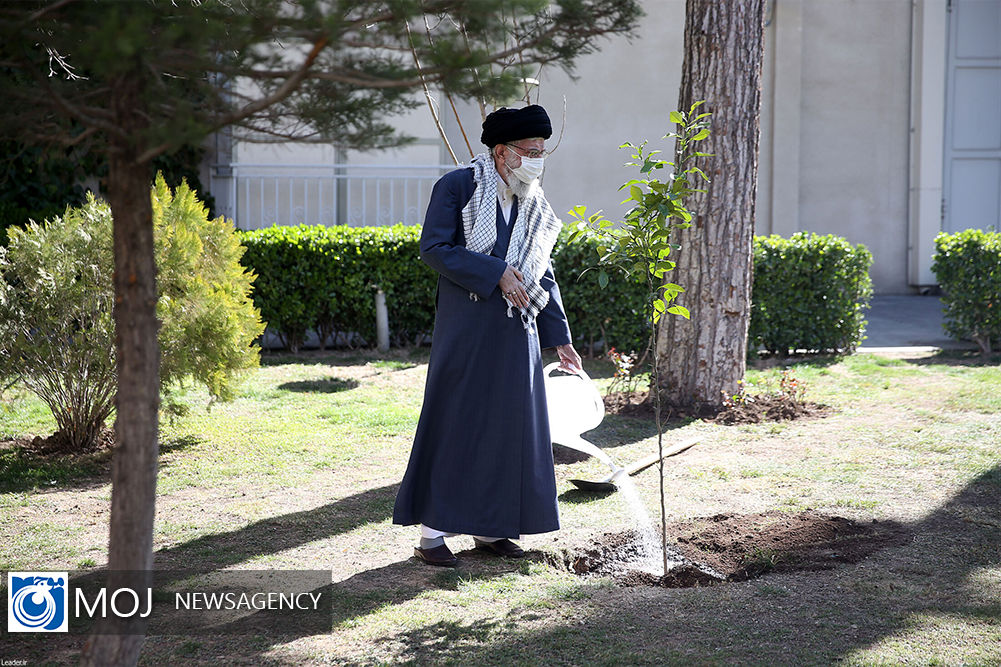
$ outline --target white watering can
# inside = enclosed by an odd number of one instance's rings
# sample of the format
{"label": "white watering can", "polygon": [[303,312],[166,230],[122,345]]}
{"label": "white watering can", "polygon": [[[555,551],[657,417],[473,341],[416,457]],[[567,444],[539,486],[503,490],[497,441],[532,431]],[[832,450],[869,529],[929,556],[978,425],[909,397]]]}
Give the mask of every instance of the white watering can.
{"label": "white watering can", "polygon": [[559,370],[559,362],[554,362],[544,367],[544,376],[548,407],[549,422],[552,441],[567,447],[595,457],[605,463],[614,471],[621,470],[600,448],[582,438],[581,434],[597,427],[602,422],[605,412],[604,404],[598,389],[583,369],[577,374],[571,374],[561,371],[556,375],[552,375],[553,370]]}

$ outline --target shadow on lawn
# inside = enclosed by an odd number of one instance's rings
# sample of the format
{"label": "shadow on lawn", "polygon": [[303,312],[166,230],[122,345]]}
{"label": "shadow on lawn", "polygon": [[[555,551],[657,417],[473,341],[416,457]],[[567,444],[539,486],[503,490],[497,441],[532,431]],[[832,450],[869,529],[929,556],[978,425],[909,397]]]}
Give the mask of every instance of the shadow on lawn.
{"label": "shadow on lawn", "polygon": [[516,664],[528,661],[544,664],[664,664],[723,663],[830,664],[853,658],[855,654],[904,632],[912,634],[895,649],[889,649],[878,661],[984,661],[991,664],[1001,657],[1001,648],[982,645],[979,659],[967,652],[973,645],[954,644],[952,631],[934,632],[922,639],[917,636],[919,619],[961,619],[984,627],[1001,624],[1001,604],[974,578],[979,570],[1001,566],[1001,465],[979,476],[958,494],[924,518],[906,527],[914,539],[908,544],[884,550],[859,563],[826,571],[767,576],[750,582],[695,589],[615,588],[584,592],[585,603],[566,602],[567,612],[574,620],[526,629],[527,610],[513,609],[501,620],[444,621],[385,636],[382,640],[400,642],[409,649],[404,659],[420,664]]}
{"label": "shadow on lawn", "polygon": [[315,508],[266,518],[235,530],[207,535],[175,546],[159,550],[154,554],[155,567],[159,570],[181,569],[207,572],[231,566],[256,557],[280,552],[311,542],[347,532],[365,524],[380,522],[391,516],[398,484],[392,484],[364,491]]}
{"label": "shadow on lawn", "polygon": [[[0,450],[0,493],[25,492],[40,493],[71,490],[89,490],[110,484],[111,464],[115,452],[111,449],[102,449],[76,454],[39,453],[28,444],[15,444]],[[191,435],[161,441],[159,448],[159,455],[180,451],[204,441],[201,437]],[[169,461],[160,460],[160,469],[169,467]]]}
{"label": "shadow on lawn", "polygon": [[283,351],[265,351],[261,353],[260,362],[261,367],[278,366],[292,364],[300,365],[345,366],[363,366],[369,363],[378,364],[382,362],[395,365],[403,362],[416,364],[427,363],[430,353],[430,347],[408,347],[406,348],[393,348],[384,353],[371,349],[345,350],[307,350],[294,354]]}
{"label": "shadow on lawn", "polygon": [[948,349],[941,350],[930,356],[910,358],[902,358],[901,361],[919,366],[938,365],[965,367],[996,366],[1001,365],[1001,354],[995,353],[985,359],[977,350]]}
{"label": "shadow on lawn", "polygon": [[286,382],[278,386],[277,389],[286,391],[302,393],[337,393],[350,390],[358,387],[360,383],[354,379],[328,378],[322,378],[315,380]]}

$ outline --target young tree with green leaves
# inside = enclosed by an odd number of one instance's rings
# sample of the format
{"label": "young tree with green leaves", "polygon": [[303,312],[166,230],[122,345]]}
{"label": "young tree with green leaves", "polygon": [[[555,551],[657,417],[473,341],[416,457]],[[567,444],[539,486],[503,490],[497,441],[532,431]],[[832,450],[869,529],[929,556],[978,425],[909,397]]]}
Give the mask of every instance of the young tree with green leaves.
{"label": "young tree with green leaves", "polygon": [[[159,352],[157,344],[155,267],[149,191],[151,159],[178,146],[200,142],[207,134],[230,126],[247,138],[332,142],[354,148],[385,146],[404,140],[385,119],[415,103],[410,93],[426,83],[458,97],[506,98],[542,64],[570,67],[576,58],[593,50],[601,35],[630,32],[640,15],[638,0],[386,0],[245,0],[238,3],[215,0],[88,2],[81,0],[28,0],[0,5],[0,85],[7,103],[0,108],[0,137],[88,147],[107,154],[107,193],[114,219],[114,288],[118,389],[109,564],[110,571],[149,571],[152,566],[152,528],[156,479]],[[89,643],[86,664],[133,664],[137,659],[145,626],[141,621],[118,628],[126,633],[97,635]],[[501,66],[495,77],[490,65]]]}
{"label": "young tree with green leaves", "polygon": [[[623,203],[631,202],[631,207],[622,221],[616,224],[605,218],[600,211],[587,217],[586,206],[578,205],[568,213],[579,222],[570,238],[571,242],[583,235],[593,235],[598,243],[598,282],[603,289],[608,283],[610,269],[633,277],[642,276],[646,281],[649,330],[648,348],[652,350],[650,394],[653,400],[658,436],[661,512],[661,540],[664,574],[668,571],[664,477],[664,462],[662,404],[660,392],[660,359],[656,341],[658,324],[665,313],[689,319],[689,310],[675,302],[685,290],[683,286],[667,280],[667,274],[675,269],[676,263],[670,254],[679,247],[672,239],[681,231],[690,227],[693,216],[685,202],[700,190],[696,187],[709,179],[694,163],[695,158],[708,156],[698,150],[698,143],[709,137],[709,113],[697,113],[703,101],[697,101],[686,112],[672,111],[669,116],[677,129],[663,138],[675,140],[675,160],[669,161],[658,158],[659,150],[646,151],[646,140],[638,146],[628,142],[619,147],[632,149],[634,162],[626,163],[639,169],[641,178],[630,179],[619,188],[630,193]],[[658,179],[658,171],[668,169],[666,174]]]}

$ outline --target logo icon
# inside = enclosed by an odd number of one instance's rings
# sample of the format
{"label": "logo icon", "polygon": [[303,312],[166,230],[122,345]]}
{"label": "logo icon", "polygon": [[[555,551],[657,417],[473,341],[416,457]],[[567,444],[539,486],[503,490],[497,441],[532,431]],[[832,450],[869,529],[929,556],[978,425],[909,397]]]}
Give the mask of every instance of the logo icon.
{"label": "logo icon", "polygon": [[68,572],[8,572],[8,632],[67,632]]}

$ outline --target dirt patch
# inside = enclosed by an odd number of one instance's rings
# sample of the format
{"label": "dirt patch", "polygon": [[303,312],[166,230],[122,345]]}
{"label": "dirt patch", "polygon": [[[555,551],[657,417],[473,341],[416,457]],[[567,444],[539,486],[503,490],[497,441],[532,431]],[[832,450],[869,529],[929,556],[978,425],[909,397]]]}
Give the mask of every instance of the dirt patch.
{"label": "dirt patch", "polygon": [[65,455],[73,456],[90,454],[107,450],[113,449],[115,442],[115,434],[112,428],[104,427],[92,445],[86,448],[73,447],[70,441],[61,431],[45,437],[39,436],[20,436],[13,439],[0,441],[0,449],[19,449],[26,455],[42,457]]}
{"label": "dirt patch", "polygon": [[[782,393],[752,395],[746,400],[719,410],[705,409],[697,409],[682,411],[675,408],[663,408],[661,414],[663,422],[688,418],[696,418],[728,425],[759,423],[763,421],[776,421],[823,418],[834,413],[833,409],[825,405],[799,400]],[[646,419],[655,419],[654,405],[647,401],[648,392],[613,392],[603,397],[606,413]]]}
{"label": "dirt patch", "polygon": [[904,542],[907,532],[898,524],[887,522],[860,523],[849,519],[809,510],[794,514],[776,511],[754,514],[724,514],[668,524],[669,558],[677,565],[664,576],[630,567],[641,557],[642,547],[634,531],[606,534],[592,547],[576,552],[566,551],[553,558],[555,563],[579,575],[611,575],[623,586],[695,587],[756,578],[767,573],[830,569],[840,564],[856,563],[882,548]]}
{"label": "dirt patch", "polygon": [[779,421],[825,417],[833,413],[833,409],[826,405],[790,399],[786,396],[781,394],[764,394],[754,396],[753,400],[749,400],[725,408],[711,419],[713,422],[729,425],[755,423],[759,423],[763,421]]}

